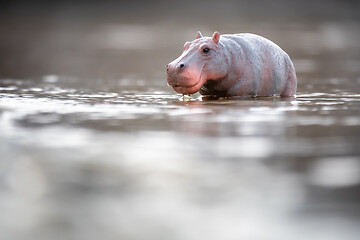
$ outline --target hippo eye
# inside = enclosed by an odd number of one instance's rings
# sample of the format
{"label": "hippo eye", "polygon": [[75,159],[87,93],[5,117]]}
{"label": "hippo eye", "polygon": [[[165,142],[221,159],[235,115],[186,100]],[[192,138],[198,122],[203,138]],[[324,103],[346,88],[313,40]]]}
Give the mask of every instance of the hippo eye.
{"label": "hippo eye", "polygon": [[211,50],[208,48],[204,48],[203,51],[203,53],[207,53]]}

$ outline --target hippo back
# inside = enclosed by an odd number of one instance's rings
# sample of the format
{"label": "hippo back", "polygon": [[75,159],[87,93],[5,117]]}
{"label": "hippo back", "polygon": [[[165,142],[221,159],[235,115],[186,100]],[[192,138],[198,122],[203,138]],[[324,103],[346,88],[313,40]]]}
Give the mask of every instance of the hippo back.
{"label": "hippo back", "polygon": [[240,95],[267,96],[278,95],[283,92],[290,72],[294,72],[294,67],[287,53],[274,43],[266,38],[254,34],[246,33],[240,34],[231,34],[220,35],[225,47],[229,52],[233,52],[237,53],[232,55],[234,75],[230,76],[237,79],[230,79],[235,83],[228,91],[227,95]]}

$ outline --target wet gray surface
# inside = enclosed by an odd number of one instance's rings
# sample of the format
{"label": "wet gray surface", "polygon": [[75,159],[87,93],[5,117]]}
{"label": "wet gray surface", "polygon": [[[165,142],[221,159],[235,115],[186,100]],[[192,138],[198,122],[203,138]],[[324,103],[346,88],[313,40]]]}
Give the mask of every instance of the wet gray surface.
{"label": "wet gray surface", "polygon": [[[11,33],[2,37],[0,50],[7,60],[1,64],[0,95],[0,232],[3,239],[199,239],[257,239],[261,240],[304,239],[321,240],[358,239],[360,234],[360,45],[359,23],[354,20],[339,20],[307,22],[296,20],[272,23],[268,21],[248,22],[201,22],[197,25],[187,20],[173,29],[178,20],[140,22],[101,20],[72,24],[54,19],[39,24],[17,19],[1,24],[2,30],[11,29]],[[209,36],[215,29],[223,33],[252,32],[269,38],[280,45],[293,59],[298,77],[298,93],[296,98],[203,99],[197,94],[185,99],[166,86],[164,66],[181,53],[183,43],[194,38],[197,29]],[[24,34],[28,30],[36,33]]]}

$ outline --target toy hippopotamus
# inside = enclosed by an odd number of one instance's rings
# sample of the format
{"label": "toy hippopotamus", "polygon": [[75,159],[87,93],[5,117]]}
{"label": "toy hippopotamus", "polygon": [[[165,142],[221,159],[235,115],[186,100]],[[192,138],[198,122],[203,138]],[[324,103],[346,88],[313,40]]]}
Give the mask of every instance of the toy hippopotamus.
{"label": "toy hippopotamus", "polygon": [[294,66],[288,54],[277,45],[271,41],[263,37],[253,34],[248,33],[238,34],[227,34],[221,35],[216,31],[212,37],[203,37],[199,31],[195,40],[185,43],[182,55],[170,63],[166,67],[168,84],[178,93],[190,95],[199,91],[202,95],[223,97],[242,96],[293,96],[296,94],[297,80]]}

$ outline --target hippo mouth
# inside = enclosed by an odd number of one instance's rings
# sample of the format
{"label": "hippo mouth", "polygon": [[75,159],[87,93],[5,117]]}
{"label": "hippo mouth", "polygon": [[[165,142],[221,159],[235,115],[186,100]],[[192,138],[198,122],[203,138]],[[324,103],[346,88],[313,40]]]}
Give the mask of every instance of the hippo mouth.
{"label": "hippo mouth", "polygon": [[174,88],[191,88],[196,86],[200,82],[200,78],[195,84],[191,85],[184,85],[176,84],[170,85]]}
{"label": "hippo mouth", "polygon": [[172,84],[170,84],[172,88],[173,88],[175,92],[183,94],[190,94],[188,95],[195,93],[199,91],[202,86],[204,82],[201,80],[203,80],[202,76],[203,74],[203,70],[205,66],[202,66],[199,77],[196,83],[192,84],[193,85],[188,85],[184,84],[184,85],[178,83]]}
{"label": "hippo mouth", "polygon": [[198,91],[199,91],[203,84],[201,80],[201,78],[199,78],[199,79],[195,84],[191,85],[178,85],[180,84],[171,85],[171,86],[175,91],[175,92],[183,94],[192,94],[197,92]]}

